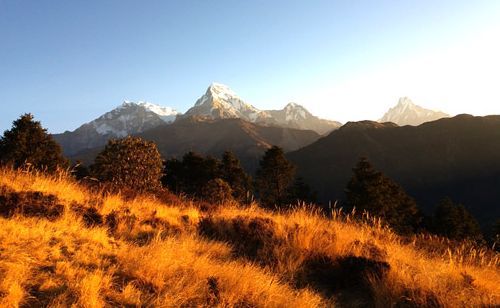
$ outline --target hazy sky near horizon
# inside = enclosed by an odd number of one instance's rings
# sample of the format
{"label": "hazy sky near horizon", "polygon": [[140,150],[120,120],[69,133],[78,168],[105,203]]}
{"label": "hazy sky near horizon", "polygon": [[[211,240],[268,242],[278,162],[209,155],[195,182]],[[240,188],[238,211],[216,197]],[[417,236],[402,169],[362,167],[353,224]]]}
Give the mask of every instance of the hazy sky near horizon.
{"label": "hazy sky near horizon", "polygon": [[30,112],[51,132],[72,130],[119,105],[124,100],[144,100],[186,111],[213,81],[227,84],[246,101],[261,109],[278,109],[293,101],[301,104],[320,117],[346,122],[350,120],[377,119],[402,96],[408,96],[419,105],[453,114],[468,113],[479,115],[500,114],[500,1],[465,1],[461,0],[423,1],[264,1],[207,1],[203,0],[165,1],[98,0],[74,1],[0,0],[0,130],[6,130],[21,113]]}

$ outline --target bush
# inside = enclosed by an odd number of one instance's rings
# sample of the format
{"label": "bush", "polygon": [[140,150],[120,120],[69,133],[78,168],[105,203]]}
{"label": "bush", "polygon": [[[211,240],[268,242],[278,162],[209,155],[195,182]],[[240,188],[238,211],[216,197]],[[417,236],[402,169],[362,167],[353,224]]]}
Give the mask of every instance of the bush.
{"label": "bush", "polygon": [[37,191],[27,191],[17,192],[6,186],[1,185],[0,188],[0,216],[7,217],[11,217],[17,214],[29,217],[34,217],[45,218],[50,220],[54,220],[62,215],[64,211],[64,207],[55,195],[42,193]]}
{"label": "bush", "polygon": [[147,141],[137,137],[127,137],[122,139],[113,139],[109,141],[105,148],[97,157],[91,168],[92,175],[104,183],[110,183],[113,187],[122,188],[131,188],[139,191],[156,190],[161,186],[160,181],[162,174],[162,160],[155,143]]}

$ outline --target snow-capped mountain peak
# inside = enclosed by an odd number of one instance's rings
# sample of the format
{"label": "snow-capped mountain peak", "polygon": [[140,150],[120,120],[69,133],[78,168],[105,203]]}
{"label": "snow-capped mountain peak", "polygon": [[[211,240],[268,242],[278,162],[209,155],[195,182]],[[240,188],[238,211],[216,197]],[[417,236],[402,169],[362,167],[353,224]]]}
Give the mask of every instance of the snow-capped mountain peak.
{"label": "snow-capped mountain peak", "polygon": [[285,120],[288,121],[295,121],[304,120],[310,116],[311,114],[302,106],[296,103],[292,102],[288,104],[287,104],[284,109],[285,113]]}
{"label": "snow-capped mountain peak", "polygon": [[212,83],[208,88],[204,95],[197,100],[194,106],[186,112],[187,117],[192,115],[209,117],[214,119],[227,118],[240,118],[254,123],[258,119],[267,116],[263,112],[242,100],[234,91],[224,84],[218,83]]}
{"label": "snow-capped mountain peak", "polygon": [[407,97],[401,97],[398,102],[395,106],[389,109],[379,121],[380,122],[391,122],[395,123],[399,125],[412,125],[416,126],[426,122],[433,121],[445,117],[449,117],[449,115],[445,113],[424,108],[415,104]]}
{"label": "snow-capped mountain peak", "polygon": [[199,116],[214,119],[239,118],[247,121],[264,125],[268,125],[302,129],[311,129],[323,134],[334,129],[339,127],[341,123],[319,119],[311,114],[302,106],[296,103],[289,103],[281,110],[260,110],[246,102],[235,93],[232,89],[225,85],[220,83],[212,83],[208,88],[204,95],[197,100],[194,106],[185,113],[185,116]]}

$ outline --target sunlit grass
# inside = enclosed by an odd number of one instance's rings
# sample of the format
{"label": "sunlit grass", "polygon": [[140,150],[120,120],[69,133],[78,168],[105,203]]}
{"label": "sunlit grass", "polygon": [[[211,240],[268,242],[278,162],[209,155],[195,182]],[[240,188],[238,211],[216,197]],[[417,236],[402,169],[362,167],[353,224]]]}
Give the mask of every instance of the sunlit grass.
{"label": "sunlit grass", "polygon": [[[492,306],[500,304],[500,261],[497,253],[465,243],[455,244],[436,237],[424,236],[401,238],[385,227],[375,218],[365,216],[362,222],[353,220],[352,215],[336,210],[328,217],[303,205],[291,211],[273,212],[264,210],[256,206],[240,207],[234,204],[223,205],[207,213],[199,210],[191,202],[175,201],[166,204],[151,196],[125,197],[119,194],[96,193],[78,184],[63,173],[54,176],[2,169],[0,173],[0,185],[17,192],[36,191],[55,195],[65,206],[64,213],[54,220],[17,215],[0,218],[0,307],[15,307],[21,305],[63,307],[74,305],[85,307],[120,306],[204,306],[319,307],[358,301],[356,293],[337,294],[336,289],[310,283],[304,276],[304,264],[316,256],[335,260],[351,256],[388,263],[389,269],[383,279],[369,279],[372,302],[379,306],[409,303],[420,305],[438,304],[449,307],[468,306]],[[81,213],[73,209],[80,206],[96,209],[103,222],[93,227],[86,225]],[[252,254],[243,248],[253,240],[265,246],[265,254]],[[252,232],[247,240],[236,242],[230,237],[238,232]],[[200,225],[208,222],[213,234],[200,232]],[[263,229],[251,230],[252,222]]]}

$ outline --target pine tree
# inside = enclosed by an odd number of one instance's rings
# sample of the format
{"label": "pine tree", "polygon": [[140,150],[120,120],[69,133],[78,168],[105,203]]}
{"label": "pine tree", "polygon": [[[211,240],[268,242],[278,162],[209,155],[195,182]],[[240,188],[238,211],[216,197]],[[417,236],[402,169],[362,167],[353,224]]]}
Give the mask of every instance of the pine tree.
{"label": "pine tree", "polygon": [[47,132],[38,121],[34,121],[33,115],[29,114],[24,114],[18,119],[14,121],[11,130],[5,131],[3,136],[0,140],[0,163],[4,165],[10,165],[17,168],[27,165],[39,170],[44,170],[50,172],[54,172],[59,167],[66,168],[68,164],[67,160],[63,157],[61,149],[59,145]]}
{"label": "pine tree", "polygon": [[137,137],[128,137],[121,139],[111,139],[108,143],[105,148],[96,158],[94,163],[91,167],[91,174],[103,182],[111,183],[115,187],[119,188],[126,187],[141,191],[157,189],[160,185],[160,181],[162,174],[162,160],[155,143],[147,141]]}
{"label": "pine tree", "polygon": [[420,223],[421,219],[420,212],[415,202],[411,197],[407,195],[403,188],[380,172],[374,169],[370,162],[365,158],[361,158],[353,170],[353,175],[346,188],[347,200],[350,206],[360,210],[364,210],[373,215],[380,217],[396,231],[400,233],[408,233],[416,230]]}
{"label": "pine tree", "polygon": [[219,160],[210,156],[206,157],[191,151],[183,155],[182,161],[175,159],[166,160],[164,175],[161,182],[170,189],[178,193],[182,192],[194,198],[202,198],[203,194],[203,188],[209,181],[217,178],[221,178],[221,171],[220,173],[221,164]]}
{"label": "pine tree", "polygon": [[316,203],[317,200],[316,193],[311,190],[311,188],[305,181],[302,177],[297,177],[294,181],[292,186],[289,189],[289,199],[288,203],[295,204],[299,202],[312,203]]}
{"label": "pine tree", "polygon": [[289,199],[289,188],[293,181],[296,167],[290,162],[286,158],[283,151],[280,147],[274,146],[267,150],[260,162],[260,165],[256,177],[256,185],[262,205],[266,207],[283,206]]}
{"label": "pine tree", "polygon": [[467,238],[474,240],[482,240],[482,233],[479,225],[477,221],[467,210],[462,204],[454,204],[450,198],[444,198],[437,206],[434,212],[432,224],[433,224],[433,230],[436,234],[450,238],[450,239],[459,240]]}
{"label": "pine tree", "polygon": [[209,180],[203,187],[202,192],[202,199],[206,201],[210,202],[214,204],[221,204],[225,202],[229,201],[233,199],[232,194],[232,190],[229,184],[225,180],[218,178]]}
{"label": "pine tree", "polygon": [[239,161],[237,157],[233,153],[229,151],[224,151],[221,162],[220,167],[221,178],[230,185],[234,199],[243,202],[247,202],[248,197],[251,190],[251,178],[244,170],[241,166]]}
{"label": "pine tree", "polygon": [[183,182],[184,180],[184,172],[183,161],[174,158],[164,161],[164,168],[163,175],[161,181],[163,186],[168,188],[171,191],[178,194],[185,191]]}

